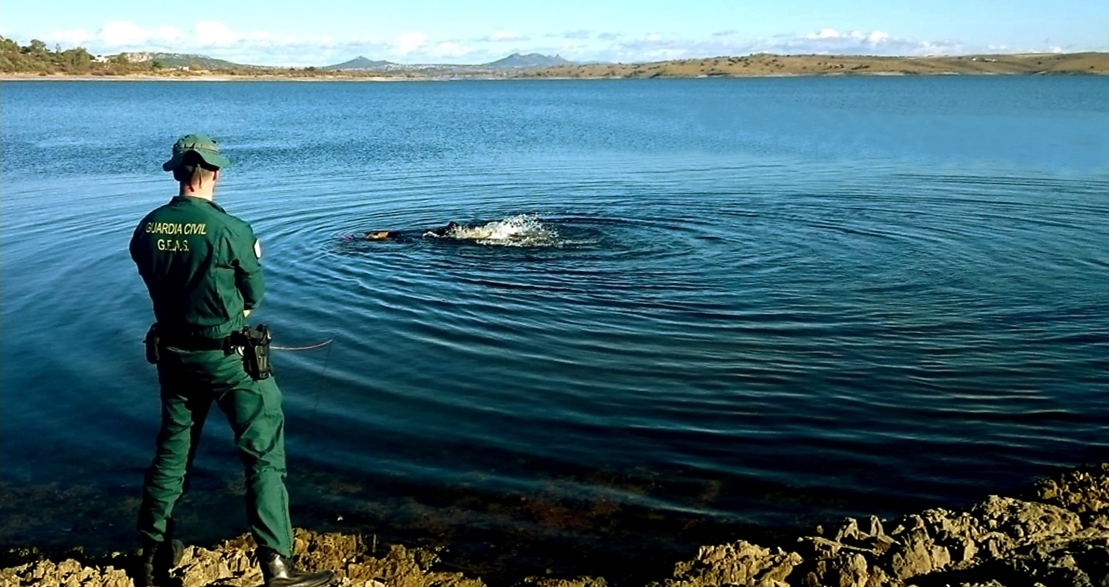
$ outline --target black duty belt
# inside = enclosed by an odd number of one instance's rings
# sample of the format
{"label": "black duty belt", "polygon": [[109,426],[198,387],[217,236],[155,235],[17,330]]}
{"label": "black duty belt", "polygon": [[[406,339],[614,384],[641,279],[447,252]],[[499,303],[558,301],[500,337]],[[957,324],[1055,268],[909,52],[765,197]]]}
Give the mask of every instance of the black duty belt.
{"label": "black duty belt", "polygon": [[273,372],[270,355],[272,335],[267,326],[259,325],[253,329],[245,325],[241,331],[233,331],[230,336],[219,339],[191,335],[185,336],[161,333],[155,323],[149,330],[144,340],[147,361],[157,365],[160,361],[162,347],[170,347],[185,351],[207,351],[222,350],[226,353],[231,353],[233,348],[241,355],[245,372],[254,380],[262,380],[271,376]]}
{"label": "black duty belt", "polygon": [[227,348],[228,344],[228,338],[220,338],[218,339],[196,336],[174,337],[176,336],[162,336],[160,340],[160,345],[187,351],[200,351],[223,350]]}

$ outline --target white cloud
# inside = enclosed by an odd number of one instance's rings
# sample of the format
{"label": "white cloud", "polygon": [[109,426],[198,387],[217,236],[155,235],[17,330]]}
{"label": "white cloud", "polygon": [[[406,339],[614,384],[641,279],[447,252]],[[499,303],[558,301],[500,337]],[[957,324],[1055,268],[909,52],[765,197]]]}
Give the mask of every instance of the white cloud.
{"label": "white cloud", "polygon": [[824,28],[817,32],[813,33],[809,33],[805,35],[806,39],[817,41],[824,40],[842,40],[865,41],[871,44],[878,44],[890,39],[890,34],[882,31],[875,30],[868,34],[858,31],[853,31],[843,34],[832,28]]}
{"label": "white cloud", "polygon": [[510,31],[496,31],[487,37],[486,40],[492,42],[507,42],[527,40],[527,37],[518,33]]}
{"label": "white cloud", "polygon": [[885,41],[890,38],[890,34],[885,32],[876,30],[870,33],[867,38],[869,42],[873,44],[877,44]]}
{"label": "white cloud", "polygon": [[781,54],[893,55],[912,56],[964,54],[972,51],[955,41],[924,41],[896,37],[885,31],[876,30],[868,33],[859,31],[842,32],[833,28],[825,28],[817,31],[798,35],[781,35],[765,38],[743,39],[736,35],[714,35],[701,39],[662,36],[658,34],[648,34],[634,39],[622,38],[602,45],[594,44],[584,49],[576,48],[572,58],[581,61],[643,62],[670,59],[685,59],[732,55],[745,55],[763,52]]}
{"label": "white cloud", "polygon": [[418,32],[408,32],[400,35],[397,40],[397,50],[402,54],[408,54],[420,48],[427,42],[428,38],[426,34]]}
{"label": "white cloud", "polygon": [[221,23],[212,21],[198,21],[194,30],[195,37],[202,46],[229,46],[241,40],[242,36],[233,31],[231,28]]}
{"label": "white cloud", "polygon": [[222,22],[202,20],[189,27],[160,26],[147,29],[127,20],[112,20],[94,33],[78,30],[58,30],[41,39],[67,47],[83,46],[95,54],[109,54],[125,51],[139,51],[197,53],[239,63],[294,66],[323,65],[345,61],[357,55],[403,63],[484,63],[501,58],[510,51],[558,55],[577,61],[605,61],[638,62],[760,53],[796,54],[943,55],[992,52],[1075,51],[1085,48],[1064,45],[1059,48],[1045,39],[1041,47],[967,46],[954,40],[927,40],[898,37],[883,30],[862,31],[831,28],[760,38],[745,38],[735,30],[720,30],[695,39],[658,32],[634,36],[625,33],[576,30],[528,36],[505,28],[467,39],[435,38],[422,32],[400,32],[387,36],[335,37],[328,35],[307,35],[294,31],[238,30]]}
{"label": "white cloud", "polygon": [[89,33],[83,30],[78,29],[76,30],[54,31],[45,39],[49,42],[68,45],[79,46],[87,42],[92,37]]}
{"label": "white cloud", "polygon": [[[819,31],[808,33],[802,37],[777,37],[768,43],[761,39],[759,44],[768,45],[767,51],[772,52],[788,51],[792,52],[826,54],[869,54],[892,55],[920,55],[919,42],[906,39],[893,38],[888,32],[877,30],[866,33],[856,30],[844,33],[832,28],[824,28]],[[930,48],[939,46],[928,43]]]}
{"label": "white cloud", "polygon": [[111,21],[104,26],[100,33],[103,43],[109,47],[129,47],[139,45],[148,41],[150,37],[150,33],[141,28],[137,25],[128,21]]}
{"label": "white cloud", "polygon": [[168,44],[173,44],[181,42],[185,36],[178,30],[169,26],[161,26],[155,32],[155,37],[159,39],[162,42]]}
{"label": "white cloud", "polygon": [[439,58],[456,58],[464,56],[470,53],[471,49],[454,42],[443,42],[436,45],[429,53],[432,55]]}

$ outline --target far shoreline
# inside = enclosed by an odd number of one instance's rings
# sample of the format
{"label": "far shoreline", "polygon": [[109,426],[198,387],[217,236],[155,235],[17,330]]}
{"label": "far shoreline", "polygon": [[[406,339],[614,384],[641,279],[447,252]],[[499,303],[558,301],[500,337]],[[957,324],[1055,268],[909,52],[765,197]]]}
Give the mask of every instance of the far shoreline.
{"label": "far shoreline", "polygon": [[269,76],[235,76],[202,74],[187,77],[132,75],[103,76],[57,75],[42,76],[14,74],[0,74],[0,83],[13,82],[158,82],[179,83],[190,82],[223,83],[285,82],[312,83],[439,83],[471,81],[503,82],[508,81],[612,81],[642,79],[684,80],[743,79],[830,78],[834,79],[853,78],[893,78],[938,77],[978,78],[991,77],[1109,77],[1109,72],[1052,74],[992,73],[974,73],[942,72],[927,74],[874,72],[850,74],[771,74],[712,76],[701,75],[642,78],[638,77],[540,77],[530,76],[510,77],[498,76],[478,77],[474,76],[442,78],[428,77],[394,78],[390,77],[296,76],[289,75]]}
{"label": "far shoreline", "polygon": [[392,82],[409,81],[480,81],[546,79],[550,80],[607,79],[686,79],[800,77],[971,76],[1045,75],[1050,76],[1109,76],[1109,53],[1091,52],[1065,54],[972,55],[945,57],[886,57],[859,55],[789,55],[759,54],[740,57],[728,56],[643,63],[570,64],[546,67],[497,69],[480,66],[402,66],[380,69],[283,68],[246,66],[234,69],[215,69],[179,68],[132,71],[126,73],[92,72],[0,72],[0,82],[17,81],[298,81]]}

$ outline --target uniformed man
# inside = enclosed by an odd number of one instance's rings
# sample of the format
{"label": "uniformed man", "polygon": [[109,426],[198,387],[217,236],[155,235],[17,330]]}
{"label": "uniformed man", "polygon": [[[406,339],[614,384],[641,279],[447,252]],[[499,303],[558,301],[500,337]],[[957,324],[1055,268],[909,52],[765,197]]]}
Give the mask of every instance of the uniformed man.
{"label": "uniformed man", "polygon": [[129,251],[150,294],[156,322],[148,336],[148,359],[156,361],[161,393],[161,425],[156,441],[156,453],[145,477],[138,527],[144,541],[137,583],[148,586],[165,580],[179,558],[180,544],[172,539],[172,509],[182,495],[203,426],[213,400],[228,418],[245,470],[247,515],[267,587],[317,587],[331,582],[333,573],[298,574],[290,566],[293,538],[284,479],[286,474],[281,393],[272,376],[247,372],[235,334],[242,332],[249,314],[263,298],[262,249],[249,224],[227,213],[212,200],[222,169],[229,163],[212,138],[200,134],[184,136],[172,146],[172,158],[162,166],[179,182],[179,195],[146,216],[134,230]]}

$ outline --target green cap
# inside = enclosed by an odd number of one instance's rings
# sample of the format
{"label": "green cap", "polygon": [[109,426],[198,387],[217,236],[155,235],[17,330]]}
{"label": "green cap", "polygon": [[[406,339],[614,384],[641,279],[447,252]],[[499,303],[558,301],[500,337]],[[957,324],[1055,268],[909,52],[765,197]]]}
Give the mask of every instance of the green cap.
{"label": "green cap", "polygon": [[195,151],[208,165],[218,168],[229,166],[230,161],[219,153],[218,143],[208,135],[202,134],[189,134],[178,139],[172,148],[172,156],[170,160],[163,164],[163,171],[171,171],[177,168],[181,164],[186,153]]}

